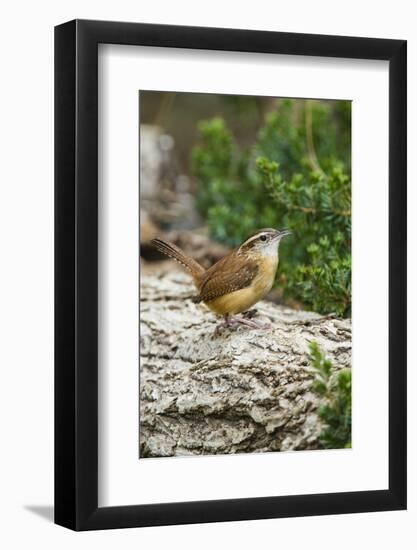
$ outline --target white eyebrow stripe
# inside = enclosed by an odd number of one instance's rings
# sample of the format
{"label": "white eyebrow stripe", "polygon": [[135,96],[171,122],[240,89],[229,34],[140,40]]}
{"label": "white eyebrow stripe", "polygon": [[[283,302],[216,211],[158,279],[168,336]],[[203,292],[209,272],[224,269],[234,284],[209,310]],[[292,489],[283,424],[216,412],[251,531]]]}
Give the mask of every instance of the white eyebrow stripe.
{"label": "white eyebrow stripe", "polygon": [[247,239],[247,240],[243,242],[241,246],[242,246],[246,245],[262,236],[263,235],[267,236],[271,233],[265,231],[264,232],[260,232]]}

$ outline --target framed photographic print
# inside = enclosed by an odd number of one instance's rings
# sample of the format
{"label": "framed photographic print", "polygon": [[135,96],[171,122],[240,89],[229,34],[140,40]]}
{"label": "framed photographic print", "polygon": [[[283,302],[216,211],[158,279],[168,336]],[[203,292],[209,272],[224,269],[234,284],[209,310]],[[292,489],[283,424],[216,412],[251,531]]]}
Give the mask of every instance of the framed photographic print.
{"label": "framed photographic print", "polygon": [[406,41],[394,40],[76,20],[55,28],[55,303],[55,522],[75,530],[83,530],[392,510],[406,508]]}

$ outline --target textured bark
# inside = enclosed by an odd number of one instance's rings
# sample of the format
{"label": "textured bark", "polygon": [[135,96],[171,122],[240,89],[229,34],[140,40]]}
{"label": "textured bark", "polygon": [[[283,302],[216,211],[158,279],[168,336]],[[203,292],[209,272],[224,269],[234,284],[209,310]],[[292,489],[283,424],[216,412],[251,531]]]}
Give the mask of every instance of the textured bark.
{"label": "textured bark", "polygon": [[190,298],[195,292],[188,276],[178,271],[159,275],[142,275],[141,283],[140,451],[141,457],[249,452],[279,451],[320,448],[319,435],[322,428],[317,412],[319,398],[310,390],[314,375],[309,365],[307,356],[309,341],[315,340],[331,360],[335,369],[350,367],[351,357],[351,320],[342,320],[313,313],[294,310],[265,301],[257,304],[258,319],[272,324],[271,330],[252,330],[242,326],[224,330],[219,334],[214,333],[219,320],[203,305],[193,303]]}

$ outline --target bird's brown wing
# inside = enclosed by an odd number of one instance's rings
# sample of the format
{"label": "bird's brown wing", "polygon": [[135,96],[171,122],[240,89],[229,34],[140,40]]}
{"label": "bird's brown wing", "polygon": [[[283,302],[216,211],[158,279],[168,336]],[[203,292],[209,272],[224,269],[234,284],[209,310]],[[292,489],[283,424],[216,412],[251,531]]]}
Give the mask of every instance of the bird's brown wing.
{"label": "bird's brown wing", "polygon": [[194,300],[197,302],[203,301],[208,302],[223,295],[245,288],[251,284],[258,271],[258,267],[255,261],[249,260],[233,254],[225,257],[220,260],[205,272],[202,278],[199,296]]}

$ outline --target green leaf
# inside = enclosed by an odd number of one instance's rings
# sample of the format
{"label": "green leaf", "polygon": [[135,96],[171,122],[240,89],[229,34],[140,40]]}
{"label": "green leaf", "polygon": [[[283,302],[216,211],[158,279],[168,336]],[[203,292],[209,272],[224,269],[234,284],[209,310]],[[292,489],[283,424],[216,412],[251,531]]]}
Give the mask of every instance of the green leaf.
{"label": "green leaf", "polygon": [[318,410],[318,414],[324,425],[323,429],[320,435],[320,441],[324,448],[351,448],[351,369],[343,369],[336,372],[330,361],[326,358],[315,341],[309,343],[309,361],[311,366],[315,371],[315,379],[312,384],[312,391],[316,393],[323,401]]}

